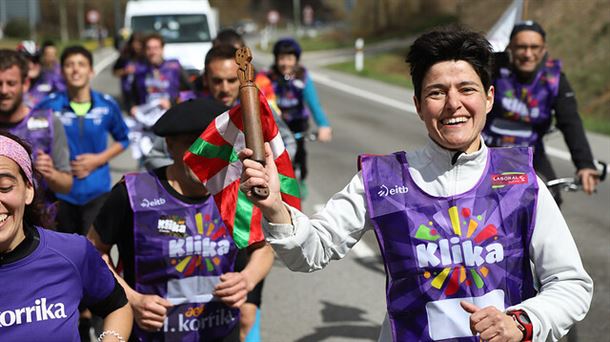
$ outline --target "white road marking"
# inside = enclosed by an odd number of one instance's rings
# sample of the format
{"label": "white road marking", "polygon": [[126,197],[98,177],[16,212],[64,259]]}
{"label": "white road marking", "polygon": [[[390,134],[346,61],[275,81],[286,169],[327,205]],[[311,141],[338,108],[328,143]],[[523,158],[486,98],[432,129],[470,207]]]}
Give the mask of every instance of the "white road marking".
{"label": "white road marking", "polygon": [[313,81],[345,92],[363,98],[404,111],[405,110],[416,115],[416,110],[414,105],[410,103],[399,101],[368,91],[335,81],[325,75],[315,72],[310,72]]}
{"label": "white road marking", "polygon": [[[360,97],[401,110],[405,110],[412,114],[417,115],[416,109],[414,105],[410,103],[398,101],[394,99],[368,91],[335,81],[325,75],[315,72],[309,72],[314,81],[329,87]],[[559,149],[551,147],[547,145],[545,149],[548,155],[567,161],[571,161],[571,156],[569,152]]]}
{"label": "white road marking", "polygon": [[112,52],[112,53],[97,63],[96,63],[94,67],[94,71],[96,75],[98,74],[115,61],[119,54],[115,51]]}

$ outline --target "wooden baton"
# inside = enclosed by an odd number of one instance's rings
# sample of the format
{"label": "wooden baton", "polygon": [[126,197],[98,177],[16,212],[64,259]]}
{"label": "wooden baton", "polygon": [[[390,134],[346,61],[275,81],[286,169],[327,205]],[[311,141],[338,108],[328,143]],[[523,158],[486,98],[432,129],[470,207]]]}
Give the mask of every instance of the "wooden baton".
{"label": "wooden baton", "polygon": [[[251,159],[265,165],[265,157],[264,142],[260,114],[259,91],[254,82],[254,71],[251,64],[252,56],[250,49],[246,47],[236,50],[235,60],[239,67],[238,72],[238,78],[240,82],[239,94],[242,112],[244,131],[246,146],[254,152]],[[270,190],[266,187],[254,187],[253,190],[254,195],[260,198],[267,198]]]}

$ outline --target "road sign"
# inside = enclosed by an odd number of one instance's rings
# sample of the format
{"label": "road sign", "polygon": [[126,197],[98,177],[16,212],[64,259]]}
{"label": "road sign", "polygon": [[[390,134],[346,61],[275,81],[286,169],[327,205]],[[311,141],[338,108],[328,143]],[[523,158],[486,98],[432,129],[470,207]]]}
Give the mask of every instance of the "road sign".
{"label": "road sign", "polygon": [[274,25],[278,23],[279,21],[280,16],[278,11],[274,10],[272,10],[268,12],[267,17],[269,24]]}
{"label": "road sign", "polygon": [[87,21],[91,24],[97,24],[99,21],[100,17],[100,13],[96,10],[89,10],[86,14]]}
{"label": "road sign", "polygon": [[303,21],[305,25],[310,26],[313,24],[314,20],[314,12],[313,8],[309,5],[306,5],[303,9]]}

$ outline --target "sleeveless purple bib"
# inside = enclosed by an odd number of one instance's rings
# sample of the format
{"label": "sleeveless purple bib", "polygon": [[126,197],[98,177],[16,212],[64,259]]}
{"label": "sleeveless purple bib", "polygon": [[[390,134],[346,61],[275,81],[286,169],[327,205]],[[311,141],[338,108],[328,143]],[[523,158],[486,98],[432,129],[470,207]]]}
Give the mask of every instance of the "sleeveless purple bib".
{"label": "sleeveless purple bib", "polygon": [[[32,159],[36,161],[37,150],[41,150],[46,154],[52,155],[52,148],[54,140],[53,111],[49,109],[38,109],[32,111],[17,125],[9,129],[9,132],[27,141],[32,146]],[[43,179],[39,187],[45,192],[44,200],[45,204],[45,210],[50,220],[54,220],[57,212],[56,203],[57,199]]]}
{"label": "sleeveless purple bib", "polygon": [[384,260],[387,276],[386,293],[388,314],[394,341],[479,341],[470,331],[468,315],[459,305],[460,300],[467,300],[481,307],[493,305],[502,310],[533,296],[534,292],[528,253],[533,228],[537,193],[537,180],[531,164],[532,156],[526,148],[518,149],[489,149],[488,161],[482,177],[474,188],[465,193],[446,198],[432,197],[419,188],[410,177],[405,152],[400,152],[385,156],[361,156],[361,164],[369,215],[372,221]]}
{"label": "sleeveless purple bib", "polygon": [[53,112],[49,109],[39,109],[37,110],[33,110],[17,125],[9,130],[9,132],[26,140],[31,145],[33,153],[33,158],[35,158],[37,149],[39,149],[50,155],[53,144],[54,129],[53,124]]}
{"label": "sleeveless purple bib", "polygon": [[180,89],[180,83],[181,67],[177,60],[166,60],[158,67],[154,67],[148,63],[144,64],[141,63],[137,65],[136,77],[133,79],[136,83],[136,90],[138,93],[138,98],[144,101],[143,103],[147,103],[153,100],[162,98],[167,99],[174,100],[178,98]]}
{"label": "sleeveless purple bib", "polygon": [[514,73],[508,68],[500,68],[500,78],[495,80],[495,106],[500,106],[500,110],[495,110],[490,113],[484,133],[485,140],[489,146],[534,146],[540,143],[543,136],[549,128],[552,122],[552,104],[558,93],[561,65],[560,61],[549,59],[536,75],[533,82],[528,85],[521,84]]}
{"label": "sleeveless purple bib", "polygon": [[282,113],[282,117],[287,124],[300,120],[308,120],[310,115],[304,103],[304,93],[307,71],[302,67],[297,74],[298,76],[291,79],[287,80],[281,75],[276,74],[272,69],[267,75],[272,82],[276,98],[277,104]]}
{"label": "sleeveless purple bib", "polygon": [[46,97],[55,92],[65,91],[66,87],[64,79],[58,66],[50,70],[41,71],[41,75],[34,85],[32,84],[28,92],[24,96],[24,101],[28,107],[33,108]]}
{"label": "sleeveless purple bib", "polygon": [[237,249],[220,217],[212,196],[202,204],[190,204],[180,201],[169,194],[156,177],[149,173],[127,174],[125,178],[131,206],[134,212],[134,230],[135,288],[139,293],[160,295],[175,305],[169,311],[162,331],[157,333],[147,333],[134,324],[134,330],[140,341],[203,341],[215,339],[228,335],[239,321],[239,310],[228,307],[212,295],[213,288],[219,281],[219,276],[233,270]]}

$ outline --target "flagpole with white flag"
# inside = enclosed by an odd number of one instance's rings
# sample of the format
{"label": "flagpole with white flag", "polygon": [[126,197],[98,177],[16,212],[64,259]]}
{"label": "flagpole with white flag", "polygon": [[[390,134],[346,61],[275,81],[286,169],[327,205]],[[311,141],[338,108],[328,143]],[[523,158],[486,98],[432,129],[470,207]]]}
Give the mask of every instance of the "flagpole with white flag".
{"label": "flagpole with white flag", "polygon": [[506,9],[498,21],[494,25],[488,33],[487,38],[492,46],[494,52],[501,52],[505,50],[509,43],[510,38],[510,34],[515,24],[522,20],[524,0],[514,0],[512,4]]}

